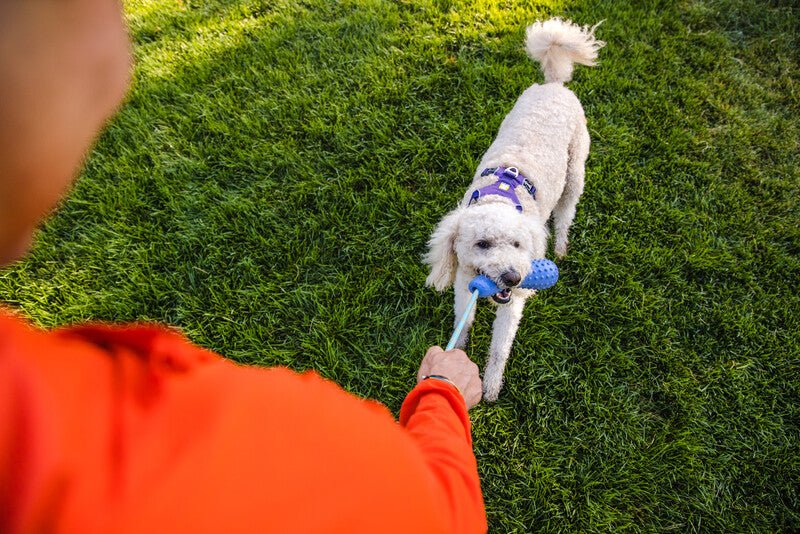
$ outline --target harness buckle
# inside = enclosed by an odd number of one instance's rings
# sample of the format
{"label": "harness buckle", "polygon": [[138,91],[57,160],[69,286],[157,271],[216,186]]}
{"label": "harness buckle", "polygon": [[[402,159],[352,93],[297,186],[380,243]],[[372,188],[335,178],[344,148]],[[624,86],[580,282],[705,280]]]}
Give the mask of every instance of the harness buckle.
{"label": "harness buckle", "polygon": [[519,170],[515,167],[508,167],[502,172],[503,176],[508,177],[515,180],[518,178],[519,174]]}
{"label": "harness buckle", "polygon": [[533,198],[535,201],[536,199],[536,188],[529,180],[525,179],[522,184],[528,192]]}
{"label": "harness buckle", "polygon": [[475,202],[479,199],[481,195],[480,190],[475,190],[472,195],[469,202],[468,201],[468,206],[472,205]]}

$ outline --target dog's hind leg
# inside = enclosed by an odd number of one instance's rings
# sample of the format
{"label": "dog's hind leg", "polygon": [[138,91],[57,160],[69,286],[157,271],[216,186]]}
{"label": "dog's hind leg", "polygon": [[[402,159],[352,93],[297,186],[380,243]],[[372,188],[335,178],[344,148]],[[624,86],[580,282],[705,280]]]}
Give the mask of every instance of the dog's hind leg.
{"label": "dog's hind leg", "polygon": [[565,187],[563,192],[553,212],[553,227],[555,235],[555,253],[558,258],[564,257],[567,252],[569,231],[575,216],[577,203],[584,189],[585,171],[585,162],[588,156],[590,144],[590,137],[584,121],[577,127],[569,146],[569,156]]}
{"label": "dog's hind leg", "polygon": [[503,381],[504,371],[521,318],[526,299],[517,297],[509,303],[499,307],[494,323],[489,358],[484,372],[483,383],[483,399],[489,402],[494,402],[498,397]]}

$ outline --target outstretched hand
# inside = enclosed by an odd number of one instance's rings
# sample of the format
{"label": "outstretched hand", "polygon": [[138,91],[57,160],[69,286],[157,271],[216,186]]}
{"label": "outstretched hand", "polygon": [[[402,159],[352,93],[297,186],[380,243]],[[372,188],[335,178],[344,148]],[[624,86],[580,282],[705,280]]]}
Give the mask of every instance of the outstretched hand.
{"label": "outstretched hand", "polygon": [[470,360],[464,351],[455,349],[446,352],[440,347],[434,346],[428,349],[417,374],[417,382],[421,381],[424,376],[437,375],[447,378],[458,388],[465,400],[466,405],[469,410],[480,402],[482,394],[482,384],[479,374],[478,366]]}

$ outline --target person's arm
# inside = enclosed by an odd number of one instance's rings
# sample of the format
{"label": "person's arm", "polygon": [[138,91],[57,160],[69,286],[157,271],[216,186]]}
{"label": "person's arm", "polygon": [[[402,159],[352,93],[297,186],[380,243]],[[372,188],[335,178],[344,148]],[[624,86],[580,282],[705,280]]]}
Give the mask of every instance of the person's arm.
{"label": "person's arm", "polygon": [[[418,445],[448,504],[448,509],[440,511],[449,518],[452,532],[484,532],[488,529],[475,456],[473,452],[468,409],[477,404],[481,396],[481,385],[476,365],[461,351],[444,352],[437,346],[429,350],[420,369],[418,385],[406,397],[400,412],[400,423],[414,439]],[[432,375],[437,375],[448,380],[437,378],[423,378]]]}

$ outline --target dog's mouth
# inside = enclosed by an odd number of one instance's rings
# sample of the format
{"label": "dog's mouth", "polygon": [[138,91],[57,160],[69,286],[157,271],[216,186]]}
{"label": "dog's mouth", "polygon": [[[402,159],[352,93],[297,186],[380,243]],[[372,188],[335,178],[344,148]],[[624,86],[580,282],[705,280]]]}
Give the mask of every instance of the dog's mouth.
{"label": "dog's mouth", "polygon": [[511,301],[511,291],[509,288],[505,288],[491,297],[496,303],[501,304],[506,304]]}
{"label": "dog's mouth", "polygon": [[[511,288],[503,288],[497,293],[496,293],[490,297],[495,303],[500,304],[508,304],[511,300]],[[477,270],[477,274],[483,275],[492,278],[485,273]],[[501,285],[497,284],[498,288]]]}

